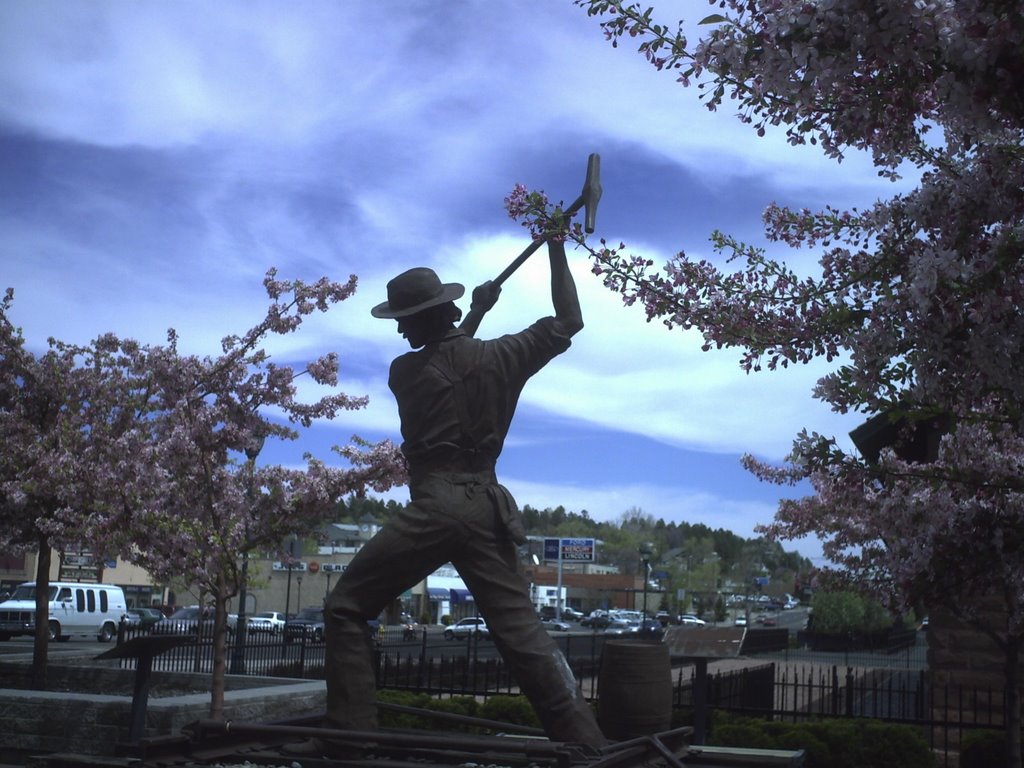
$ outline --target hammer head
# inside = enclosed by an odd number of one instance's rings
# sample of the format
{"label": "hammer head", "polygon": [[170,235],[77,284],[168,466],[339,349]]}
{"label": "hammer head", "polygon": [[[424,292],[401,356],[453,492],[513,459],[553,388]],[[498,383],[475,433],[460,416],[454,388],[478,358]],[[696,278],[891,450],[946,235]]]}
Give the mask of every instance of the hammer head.
{"label": "hammer head", "polygon": [[585,212],[585,233],[594,233],[595,227],[597,206],[601,198],[603,190],[600,181],[600,156],[596,153],[589,154],[587,173],[581,196],[584,202]]}

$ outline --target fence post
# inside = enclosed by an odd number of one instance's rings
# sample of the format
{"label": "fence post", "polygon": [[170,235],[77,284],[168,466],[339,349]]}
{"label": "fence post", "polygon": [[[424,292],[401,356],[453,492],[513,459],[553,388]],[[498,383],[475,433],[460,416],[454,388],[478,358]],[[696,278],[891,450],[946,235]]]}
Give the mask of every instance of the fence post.
{"label": "fence post", "polygon": [[419,660],[418,685],[420,689],[425,688],[425,677],[427,672],[426,668],[427,660],[427,629],[424,625],[422,629],[422,634]]}
{"label": "fence post", "polygon": [[928,691],[926,687],[927,676],[925,670],[919,670],[918,693],[916,697],[916,718],[921,720],[925,719],[925,713],[927,710]]}
{"label": "fence post", "polygon": [[854,703],[854,684],[853,667],[847,667],[846,679],[845,682],[846,686],[845,695],[845,714],[849,716],[853,715]]}
{"label": "fence post", "polygon": [[299,643],[300,641],[299,658],[299,676],[304,679],[306,671],[305,668],[306,648],[307,642],[307,634],[304,627],[300,636]]}
{"label": "fence post", "polygon": [[839,683],[837,666],[833,665],[832,670],[832,690],[831,701],[832,705],[830,714],[834,716],[840,714],[839,699]]}

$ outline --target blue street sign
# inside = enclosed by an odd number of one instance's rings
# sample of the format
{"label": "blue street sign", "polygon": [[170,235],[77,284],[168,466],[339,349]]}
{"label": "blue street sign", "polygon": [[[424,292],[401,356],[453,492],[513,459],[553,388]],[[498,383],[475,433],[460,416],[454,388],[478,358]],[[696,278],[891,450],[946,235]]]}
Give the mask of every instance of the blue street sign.
{"label": "blue street sign", "polygon": [[593,562],[595,558],[595,539],[589,538],[565,538],[561,539],[548,538],[544,540],[544,560],[557,560],[579,562]]}

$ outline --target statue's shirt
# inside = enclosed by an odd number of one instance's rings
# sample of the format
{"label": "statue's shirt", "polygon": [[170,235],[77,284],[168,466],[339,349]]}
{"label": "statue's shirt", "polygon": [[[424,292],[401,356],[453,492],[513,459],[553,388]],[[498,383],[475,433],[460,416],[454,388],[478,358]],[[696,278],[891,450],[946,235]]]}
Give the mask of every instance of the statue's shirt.
{"label": "statue's shirt", "polygon": [[388,382],[398,404],[403,438],[402,451],[409,462],[411,474],[437,467],[452,470],[476,471],[493,465],[501,451],[521,393],[528,379],[552,359],[570,347],[570,338],[561,332],[553,317],[545,317],[521,332],[490,340],[478,340],[456,329],[440,341],[401,356],[392,363]]}

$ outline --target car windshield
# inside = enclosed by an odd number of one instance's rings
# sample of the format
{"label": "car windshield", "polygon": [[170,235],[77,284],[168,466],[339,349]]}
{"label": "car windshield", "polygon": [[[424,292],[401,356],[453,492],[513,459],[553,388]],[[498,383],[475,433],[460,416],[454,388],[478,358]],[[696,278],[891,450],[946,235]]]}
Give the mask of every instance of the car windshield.
{"label": "car windshield", "polygon": [[[35,585],[22,585],[17,587],[9,599],[14,600],[35,600],[37,592]],[[52,585],[49,589],[49,600],[54,600],[58,589]]]}
{"label": "car windshield", "polygon": [[274,612],[261,612],[254,614],[253,618],[270,619],[276,618]]}
{"label": "car windshield", "polygon": [[322,609],[311,608],[307,608],[300,611],[297,618],[306,619],[318,620],[322,618]]}

